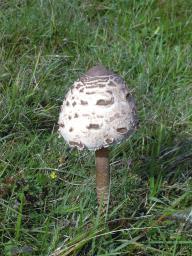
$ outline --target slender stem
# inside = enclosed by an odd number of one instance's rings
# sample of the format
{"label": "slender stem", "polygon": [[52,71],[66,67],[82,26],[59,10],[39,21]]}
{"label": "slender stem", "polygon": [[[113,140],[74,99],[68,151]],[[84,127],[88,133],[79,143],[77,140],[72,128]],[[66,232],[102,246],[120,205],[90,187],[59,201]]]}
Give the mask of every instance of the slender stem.
{"label": "slender stem", "polygon": [[100,149],[95,152],[96,160],[96,182],[97,198],[99,206],[103,205],[106,206],[108,202],[109,192],[109,165],[108,150],[107,148],[104,148]]}

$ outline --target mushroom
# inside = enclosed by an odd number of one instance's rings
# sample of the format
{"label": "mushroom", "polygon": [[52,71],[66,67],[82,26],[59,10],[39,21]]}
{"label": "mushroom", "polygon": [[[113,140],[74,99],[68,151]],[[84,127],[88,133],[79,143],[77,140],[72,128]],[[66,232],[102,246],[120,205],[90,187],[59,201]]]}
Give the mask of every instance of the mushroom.
{"label": "mushroom", "polygon": [[96,163],[96,183],[97,197],[99,206],[103,205],[104,207],[108,204],[109,192],[109,166],[108,147],[114,144],[119,143],[130,136],[134,132],[137,127],[137,120],[135,103],[132,95],[122,78],[100,65],[97,65],[92,68],[76,81],[66,95],[62,105],[59,117],[59,132],[63,137],[70,147],[76,148],[80,150],[87,149],[95,151]]}

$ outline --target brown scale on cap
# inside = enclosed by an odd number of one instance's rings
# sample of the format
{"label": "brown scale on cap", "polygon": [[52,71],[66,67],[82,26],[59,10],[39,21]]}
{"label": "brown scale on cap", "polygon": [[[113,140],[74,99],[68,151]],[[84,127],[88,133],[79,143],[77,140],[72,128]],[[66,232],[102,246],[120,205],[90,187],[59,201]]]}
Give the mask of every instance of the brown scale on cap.
{"label": "brown scale on cap", "polygon": [[87,89],[98,88],[103,88],[107,86],[102,84],[98,84],[96,85],[90,85],[86,86]]}
{"label": "brown scale on cap", "polygon": [[123,127],[121,128],[117,128],[117,130],[116,128],[117,132],[122,133],[127,133],[128,129],[127,131],[127,128]]}
{"label": "brown scale on cap", "polygon": [[93,84],[93,82],[97,81],[99,83],[107,83],[109,79],[109,76],[101,76],[103,77],[95,76],[96,77],[87,76],[85,73],[85,75],[81,77],[81,80],[82,82],[88,84],[86,85]]}
{"label": "brown scale on cap", "polygon": [[92,92],[86,92],[87,95],[91,95],[97,93],[94,91]]}
{"label": "brown scale on cap", "polygon": [[74,118],[78,118],[80,116],[76,113],[75,112]]}
{"label": "brown scale on cap", "polygon": [[101,99],[96,102],[96,105],[104,106],[108,105],[112,105],[114,102],[114,98],[112,97],[111,99],[107,100],[105,100]]}
{"label": "brown scale on cap", "polygon": [[126,95],[126,100],[129,101],[132,96],[131,93],[128,92]]}
{"label": "brown scale on cap", "polygon": [[114,79],[114,81],[118,84],[124,84],[124,82],[122,78],[118,76],[117,75]]}
{"label": "brown scale on cap", "polygon": [[83,100],[80,101],[81,105],[88,105],[88,102]]}
{"label": "brown scale on cap", "polygon": [[97,124],[89,124],[89,126],[87,126],[87,129],[100,129],[100,126]]}
{"label": "brown scale on cap", "polygon": [[69,145],[73,146],[77,146],[79,148],[84,148],[84,145],[80,142],[73,141],[69,141]]}
{"label": "brown scale on cap", "polygon": [[105,91],[111,95],[113,94],[112,91],[108,90]]}
{"label": "brown scale on cap", "polygon": [[77,86],[74,88],[78,89],[84,86],[83,84],[79,83],[75,85]]}
{"label": "brown scale on cap", "polygon": [[106,140],[105,138],[105,142],[108,144],[114,143],[112,142],[115,141],[111,138],[107,138]]}

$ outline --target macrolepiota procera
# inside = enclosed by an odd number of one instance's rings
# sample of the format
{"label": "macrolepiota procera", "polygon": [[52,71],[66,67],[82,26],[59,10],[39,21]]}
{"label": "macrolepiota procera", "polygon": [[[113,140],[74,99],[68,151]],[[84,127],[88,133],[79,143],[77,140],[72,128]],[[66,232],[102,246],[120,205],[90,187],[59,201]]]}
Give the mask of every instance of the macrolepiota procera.
{"label": "macrolepiota procera", "polygon": [[79,150],[87,149],[95,151],[96,167],[96,186],[98,203],[99,205],[103,204],[104,208],[108,204],[109,194],[109,168],[108,147],[121,141],[126,139],[136,130],[138,121],[137,119],[136,112],[135,102],[131,93],[127,87],[123,79],[111,71],[100,65],[97,65],[92,68],[76,81],[65,96],[59,117],[59,132],[70,146]]}

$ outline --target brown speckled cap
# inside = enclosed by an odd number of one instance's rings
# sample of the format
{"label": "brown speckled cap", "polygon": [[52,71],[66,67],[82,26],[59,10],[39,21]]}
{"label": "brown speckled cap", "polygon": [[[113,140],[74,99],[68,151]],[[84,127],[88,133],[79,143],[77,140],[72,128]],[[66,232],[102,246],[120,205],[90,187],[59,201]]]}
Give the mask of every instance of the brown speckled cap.
{"label": "brown speckled cap", "polygon": [[129,137],[132,132],[136,129],[137,125],[136,109],[134,100],[130,92],[122,78],[100,65],[98,65],[87,71],[86,74],[76,81],[66,95],[62,105],[59,117],[59,132],[71,147],[75,147],[81,150],[85,148],[92,150],[103,148],[119,142]]}

